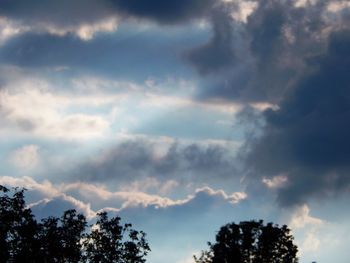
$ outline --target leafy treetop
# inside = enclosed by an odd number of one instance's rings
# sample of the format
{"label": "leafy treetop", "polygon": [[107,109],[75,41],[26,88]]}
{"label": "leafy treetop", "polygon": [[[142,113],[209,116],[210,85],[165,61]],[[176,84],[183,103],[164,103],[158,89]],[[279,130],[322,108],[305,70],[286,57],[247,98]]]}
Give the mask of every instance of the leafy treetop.
{"label": "leafy treetop", "polygon": [[6,263],[79,263],[83,262],[100,263],[144,263],[150,248],[147,242],[145,233],[141,231],[137,231],[133,229],[131,224],[126,224],[122,225],[120,217],[116,217],[108,218],[107,212],[102,212],[98,214],[96,224],[88,226],[85,216],[76,212],[75,210],[66,210],[61,217],[51,217],[45,218],[38,222],[32,213],[31,209],[26,206],[24,198],[24,189],[9,189],[0,185],[0,261]]}
{"label": "leafy treetop", "polygon": [[233,223],[228,224],[222,227],[216,236],[216,241],[214,244],[208,243],[209,247],[209,250],[203,251],[200,257],[194,257],[196,263],[275,263],[298,263],[297,252],[297,246],[293,244],[293,237],[290,232],[290,230],[285,224],[281,227],[275,224],[271,223],[264,224],[262,220],[258,221],[248,221],[240,222],[239,224]]}

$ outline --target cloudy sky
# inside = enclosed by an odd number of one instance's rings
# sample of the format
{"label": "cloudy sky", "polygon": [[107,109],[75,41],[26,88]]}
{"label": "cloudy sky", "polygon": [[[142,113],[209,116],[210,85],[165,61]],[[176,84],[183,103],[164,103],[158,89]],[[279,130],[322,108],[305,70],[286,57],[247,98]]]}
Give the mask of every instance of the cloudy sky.
{"label": "cloudy sky", "polygon": [[349,258],[350,224],[349,198],[350,194],[350,3],[344,0],[74,0],[0,0],[0,185],[27,187],[27,201],[37,216],[59,215],[66,209],[74,207],[93,221],[96,212],[104,209],[146,232],[152,250],[147,261],[154,263],[190,263],[192,255],[206,248],[206,242],[214,239],[215,233],[221,225],[234,221],[261,219],[289,225],[293,230],[302,263],[313,261],[347,263]]}

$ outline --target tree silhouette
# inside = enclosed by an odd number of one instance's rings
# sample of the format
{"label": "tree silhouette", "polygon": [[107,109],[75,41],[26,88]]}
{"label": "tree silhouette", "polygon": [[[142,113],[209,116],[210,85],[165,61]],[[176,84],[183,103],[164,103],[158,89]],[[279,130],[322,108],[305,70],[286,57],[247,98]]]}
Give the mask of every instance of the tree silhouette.
{"label": "tree silhouette", "polygon": [[298,249],[293,243],[293,237],[290,233],[290,229],[285,225],[281,227],[272,223],[264,224],[262,220],[258,221],[245,221],[238,224],[233,223],[222,226],[216,237],[216,243],[214,244],[208,243],[209,247],[209,251],[203,251],[200,257],[194,257],[196,263],[274,263],[298,263],[298,258],[296,257]]}
{"label": "tree silhouette", "polygon": [[106,212],[99,213],[96,224],[92,225],[87,229],[87,222],[85,216],[76,212],[75,210],[66,210],[60,218],[54,217],[49,217],[37,222],[30,208],[26,206],[24,198],[24,189],[9,189],[0,185],[0,262],[9,263],[21,263],[25,262],[32,263],[79,263],[83,262],[98,263],[145,263],[145,257],[150,250],[149,246],[146,240],[144,232],[133,230],[131,224],[121,225],[119,217],[113,217],[109,219]]}
{"label": "tree silhouette", "polygon": [[141,232],[131,229],[131,224],[120,225],[120,217],[114,217],[109,220],[106,211],[98,214],[98,219],[94,229],[86,237],[84,242],[85,254],[84,259],[89,262],[112,263],[124,262],[127,263],[141,263],[146,262],[144,258],[150,249],[145,239],[145,233],[141,231]]}
{"label": "tree silhouette", "polygon": [[3,186],[0,186],[0,193],[2,193],[0,199],[0,256],[3,261],[1,262],[35,262],[40,253],[40,243],[38,235],[40,231],[40,227],[32,214],[30,209],[26,208],[24,197],[24,190],[19,190],[15,187],[12,197],[9,189]]}
{"label": "tree silhouette", "polygon": [[80,262],[82,259],[82,248],[81,241],[84,236],[85,229],[87,225],[85,217],[81,214],[77,214],[76,210],[66,210],[61,218],[51,217],[43,219],[40,225],[41,227],[39,232],[41,248],[41,259],[44,262]]}

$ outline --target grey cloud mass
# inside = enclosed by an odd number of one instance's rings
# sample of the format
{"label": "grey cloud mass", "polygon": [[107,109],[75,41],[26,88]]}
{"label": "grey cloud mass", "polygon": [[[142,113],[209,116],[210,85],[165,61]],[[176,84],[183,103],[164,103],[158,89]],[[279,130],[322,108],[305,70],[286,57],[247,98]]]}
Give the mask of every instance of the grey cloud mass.
{"label": "grey cloud mass", "polygon": [[247,166],[252,173],[260,179],[264,176],[271,177],[281,175],[286,175],[289,181],[287,185],[278,191],[279,201],[282,205],[290,205],[305,202],[310,197],[326,197],[350,190],[349,168],[350,148],[349,127],[350,109],[350,78],[348,72],[350,65],[350,31],[339,31],[331,35],[326,54],[315,57],[309,62],[316,69],[300,80],[294,89],[283,100],[277,110],[268,110],[264,112],[265,125],[262,130],[263,135],[248,142]]}
{"label": "grey cloud mass", "polygon": [[197,68],[200,73],[204,75],[224,69],[228,67],[232,66],[235,61],[234,47],[233,43],[234,37],[234,31],[232,18],[229,14],[233,7],[229,6],[221,6],[212,11],[211,15],[212,27],[213,35],[209,42],[186,52],[185,53],[185,58]]}
{"label": "grey cloud mass", "polygon": [[[192,50],[190,60],[200,73],[208,75],[202,78],[202,90],[199,91],[198,98],[206,100],[218,99],[245,102],[266,102],[279,103],[286,93],[310,67],[306,62],[308,58],[325,51],[327,44],[327,34],[333,30],[338,30],[339,26],[345,27],[345,17],[338,14],[333,17],[328,14],[327,5],[330,1],[318,1],[313,5],[302,7],[295,6],[295,1],[285,1],[267,0],[258,2],[258,7],[248,16],[246,24],[228,17],[225,21],[224,16],[220,17],[228,26],[218,28],[214,27],[214,40],[205,46]],[[216,41],[218,35],[223,39],[226,45],[222,46],[220,41]],[[225,70],[218,71],[223,64]]]}
{"label": "grey cloud mass", "polygon": [[111,4],[115,6],[117,12],[129,16],[137,18],[144,18],[156,21],[160,23],[169,24],[173,23],[182,22],[196,18],[204,17],[209,14],[211,9],[217,1],[215,0],[181,0],[177,1],[169,0],[152,0],[148,1],[128,0],[109,0]]}
{"label": "grey cloud mass", "polygon": [[74,25],[88,22],[92,22],[103,19],[109,16],[117,16],[126,18],[145,19],[165,24],[172,24],[187,21],[195,18],[199,18],[207,15],[217,0],[183,0],[179,1],[167,0],[152,0],[148,1],[126,0],[101,0],[103,1],[91,0],[85,1],[81,0],[63,1],[56,1],[52,0],[46,1],[31,1],[19,0],[15,1],[7,0],[2,0],[0,7],[0,13],[4,16],[16,19],[22,22],[41,23],[49,22],[55,25]]}
{"label": "grey cloud mass", "polygon": [[[327,197],[350,191],[350,186],[348,161],[350,156],[349,127],[348,123],[350,106],[349,95],[350,81],[348,71],[350,67],[349,60],[350,49],[349,26],[349,7],[340,12],[331,14],[328,4],[340,4],[336,1],[320,1],[300,7],[295,5],[295,1],[280,1],[268,0],[259,2],[257,9],[249,16],[246,24],[234,25],[241,33],[241,41],[246,41],[241,50],[235,50],[235,54],[248,54],[245,61],[236,56],[237,61],[224,71],[203,78],[204,89],[200,90],[199,99],[226,99],[242,102],[257,101],[274,103],[278,108],[266,110],[263,114],[265,124],[256,137],[247,138],[247,142],[242,153],[245,164],[248,181],[253,178],[260,182],[264,177],[287,176],[288,182],[284,185],[276,188],[279,203],[284,206],[306,203],[310,198]],[[204,53],[203,59],[194,61],[200,73],[209,65],[205,58],[211,55]]]}
{"label": "grey cloud mass", "polygon": [[157,153],[156,147],[152,143],[141,140],[130,141],[120,144],[113,148],[92,159],[89,163],[84,163],[74,171],[68,171],[70,180],[76,180],[98,182],[112,181],[119,182],[130,182],[150,177],[154,177],[161,181],[172,179],[187,183],[195,181],[205,182],[231,178],[235,172],[235,168],[232,159],[232,154],[224,147],[212,145],[210,146],[204,146],[193,144],[185,146],[174,143],[167,147],[161,154]]}

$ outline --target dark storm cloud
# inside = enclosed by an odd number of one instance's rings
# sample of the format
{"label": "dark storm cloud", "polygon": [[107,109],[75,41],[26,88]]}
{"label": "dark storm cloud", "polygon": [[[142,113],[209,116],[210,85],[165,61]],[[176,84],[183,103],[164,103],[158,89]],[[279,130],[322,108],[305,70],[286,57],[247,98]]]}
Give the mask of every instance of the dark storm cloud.
{"label": "dark storm cloud", "polygon": [[[260,0],[256,9],[248,18],[246,23],[235,21],[230,17],[221,16],[221,21],[225,21],[224,26],[218,27],[213,27],[214,36],[211,42],[191,51],[190,61],[198,69],[199,73],[208,75],[202,78],[202,90],[199,91],[198,98],[206,100],[216,99],[252,102],[270,102],[275,103],[279,102],[287,90],[291,88],[307,68],[305,61],[309,57],[324,51],[326,45],[325,28],[332,29],[334,20],[326,22],[323,15],[328,1],[322,1],[316,4],[301,8],[295,7],[295,1]],[[215,18],[213,24],[215,25]]]}
{"label": "dark storm cloud", "polygon": [[186,182],[190,182],[198,180],[217,180],[231,177],[235,170],[231,155],[226,148],[219,146],[202,146],[195,144],[184,146],[174,143],[161,155],[157,154],[157,150],[155,145],[149,142],[143,140],[124,142],[123,143],[97,157],[89,162],[83,164],[73,172],[69,171],[69,178],[73,180],[79,179],[85,181],[98,181],[102,182],[109,181],[128,182],[149,177],[154,177],[162,181],[172,179]]}
{"label": "dark storm cloud", "polygon": [[350,190],[350,168],[349,164],[350,156],[350,127],[349,123],[350,115],[350,31],[339,31],[331,35],[326,53],[309,60],[309,65],[314,68],[314,72],[310,72],[299,81],[294,89],[288,93],[280,104],[278,110],[268,110],[264,112],[265,121],[266,123],[262,130],[262,136],[248,141],[247,167],[252,174],[260,179],[264,176],[269,177],[280,175],[288,175],[289,183],[283,188],[279,190],[279,200],[282,205],[288,205],[305,202],[310,196],[323,197]]}
{"label": "dark storm cloud", "polygon": [[35,26],[41,23],[47,23],[58,26],[77,25],[88,22],[94,22],[100,19],[102,19],[113,14],[113,12],[108,8],[107,1],[87,0],[62,0],[58,1],[54,0],[48,0],[44,1],[36,0],[31,1],[21,0],[2,0],[0,3],[0,15],[16,20],[25,24]]}
{"label": "dark storm cloud", "polygon": [[[308,201],[310,197],[326,197],[350,190],[349,162],[350,158],[350,127],[348,123],[350,116],[350,80],[348,72],[350,65],[350,43],[348,9],[338,13],[328,14],[327,5],[333,1],[319,1],[314,5],[303,7],[296,7],[293,1],[282,1],[268,0],[259,2],[259,6],[250,16],[246,24],[234,24],[232,28],[242,34],[240,39],[245,45],[234,45],[235,62],[224,70],[213,74],[216,68],[206,71],[207,76],[203,78],[203,88],[198,95],[200,99],[210,100],[214,99],[233,100],[244,102],[258,101],[275,103],[279,109],[269,109],[263,113],[264,126],[261,130],[262,121],[256,119],[256,114],[250,114],[249,122],[258,121],[257,134],[250,133],[241,155],[245,161],[246,181],[253,179],[259,182],[257,187],[254,182],[249,186],[252,192],[261,189],[261,181],[264,177],[271,178],[275,176],[288,176],[288,182],[281,188],[277,189],[280,205],[293,205]],[[193,61],[201,74],[204,68],[208,69],[205,59]],[[232,43],[239,41],[235,39]]]}
{"label": "dark storm cloud", "polygon": [[131,0],[109,0],[110,3],[115,6],[117,12],[128,17],[129,16],[137,18],[143,18],[156,21],[160,23],[167,24],[182,22],[192,19],[207,16],[213,6],[217,0],[180,0],[176,1],[172,0],[151,0],[147,1]]}
{"label": "dark storm cloud", "polygon": [[229,10],[225,10],[223,6],[214,10],[211,15],[213,36],[209,42],[194,49],[189,51],[185,52],[185,58],[195,66],[201,74],[206,74],[214,72],[214,73],[221,69],[227,68],[233,64],[235,60],[235,56],[233,47],[234,33],[232,25],[232,19],[230,15]]}
{"label": "dark storm cloud", "polygon": [[249,44],[250,50],[255,62],[255,69],[254,76],[251,83],[254,89],[253,93],[260,93],[265,101],[278,102],[284,95],[285,91],[291,88],[294,84],[304,73],[307,69],[305,62],[309,57],[324,51],[327,43],[327,40],[322,31],[327,27],[332,28],[334,25],[330,21],[327,25],[323,17],[328,1],[320,1],[315,4],[302,8],[297,8],[294,1],[283,1],[267,0],[261,2],[258,8],[248,20],[247,29],[250,41]]}
{"label": "dark storm cloud", "polygon": [[179,23],[196,18],[200,18],[206,16],[217,0],[182,0],[178,1],[170,0],[150,0],[146,1],[130,0],[71,0],[55,1],[57,0],[40,1],[36,0],[32,1],[20,0],[15,1],[9,0],[4,0],[0,2],[0,14],[4,16],[12,18],[22,22],[29,22],[34,24],[48,22],[58,26],[67,25],[78,25],[85,22],[94,22],[105,18],[109,16],[117,16],[125,18],[144,19],[154,21],[163,24],[170,24]]}

